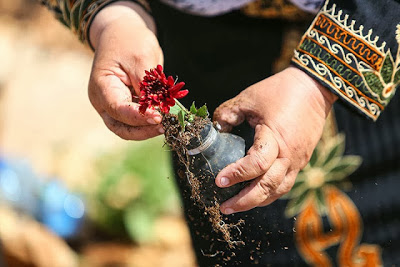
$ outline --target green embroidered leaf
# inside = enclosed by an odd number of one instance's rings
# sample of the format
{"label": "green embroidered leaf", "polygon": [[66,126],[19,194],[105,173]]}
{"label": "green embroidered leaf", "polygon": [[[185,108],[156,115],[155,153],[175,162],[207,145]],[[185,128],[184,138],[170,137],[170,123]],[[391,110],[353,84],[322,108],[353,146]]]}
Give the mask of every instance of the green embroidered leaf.
{"label": "green embroidered leaf", "polygon": [[316,163],[318,159],[319,153],[319,147],[317,146],[314,150],[310,159],[309,164],[311,167],[315,166]]}
{"label": "green embroidered leaf", "polygon": [[195,103],[193,100],[191,107],[190,108],[190,112],[193,114],[197,114],[197,108],[195,107]]}
{"label": "green embroidered leaf", "polygon": [[331,170],[327,170],[329,171],[327,177],[328,180],[333,180],[337,181],[347,177],[348,176],[352,173],[360,166],[362,161],[361,157],[357,156],[345,156],[336,164],[334,166]]}
{"label": "green embroidered leaf", "polygon": [[80,18],[79,16],[80,4],[79,2],[76,2],[71,9],[70,20],[71,20],[71,24],[72,28],[76,30],[76,32],[79,28]]}
{"label": "green embroidered leaf", "polygon": [[64,4],[61,8],[63,15],[64,20],[69,26],[71,25],[70,16],[69,1],[64,1]]}
{"label": "green embroidered leaf", "polygon": [[291,199],[287,205],[285,212],[286,217],[291,218],[289,217],[293,217],[302,211],[303,207],[307,200],[309,195],[309,191],[307,191],[297,198]]}
{"label": "green embroidered leaf", "polygon": [[208,117],[209,113],[208,114],[208,110],[206,106],[207,105],[204,105],[198,109],[196,113],[197,116],[204,118]]}
{"label": "green embroidered leaf", "polygon": [[377,74],[376,74],[372,71],[363,71],[362,74],[366,82],[368,87],[374,92],[378,94],[382,94],[381,93],[384,88],[384,86],[381,82]]}
{"label": "green embroidered leaf", "polygon": [[382,67],[380,71],[380,73],[385,83],[389,83],[391,82],[393,73],[394,65],[393,59],[391,55],[390,51],[389,51],[386,56],[382,65]]}
{"label": "green embroidered leaf", "polygon": [[321,215],[327,214],[326,213],[326,207],[325,198],[323,192],[321,188],[319,188],[315,190],[316,202],[318,209]]}
{"label": "green embroidered leaf", "polygon": [[83,18],[82,17],[85,11],[87,11],[90,4],[92,4],[93,1],[89,0],[82,0],[80,6],[79,14],[79,18]]}
{"label": "green embroidered leaf", "polygon": [[296,181],[291,190],[286,194],[281,197],[283,199],[291,199],[298,198],[303,192],[307,190],[306,186],[304,181]]}
{"label": "green embroidered leaf", "polygon": [[335,158],[342,156],[344,152],[344,135],[337,135],[327,147],[328,151],[326,152],[326,156],[322,166],[326,166],[327,165]]}
{"label": "green embroidered leaf", "polygon": [[400,81],[400,69],[398,69],[395,74],[394,77],[394,84],[397,85]]}
{"label": "green embroidered leaf", "polygon": [[180,124],[182,127],[182,131],[186,130],[185,129],[186,124],[185,117],[185,112],[182,110],[181,109],[178,113],[178,120]]}

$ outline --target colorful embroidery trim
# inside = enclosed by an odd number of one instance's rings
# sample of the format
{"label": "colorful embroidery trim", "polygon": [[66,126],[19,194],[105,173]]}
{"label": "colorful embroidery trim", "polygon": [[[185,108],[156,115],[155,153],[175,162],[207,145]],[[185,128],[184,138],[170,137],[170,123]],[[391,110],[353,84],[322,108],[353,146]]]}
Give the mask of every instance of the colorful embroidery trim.
{"label": "colorful embroidery trim", "polygon": [[[110,4],[118,0],[41,0],[41,3],[44,5],[55,14],[56,18],[69,28],[79,37],[80,41],[89,43],[88,36],[88,32],[90,24],[95,16],[101,9]],[[144,8],[149,11],[149,7],[146,0],[130,0],[140,5]]]}
{"label": "colorful embroidery trim", "polygon": [[[370,118],[376,120],[395,94],[396,88],[400,83],[400,58],[398,50],[396,60],[394,61],[389,49],[385,49],[385,41],[378,45],[379,37],[372,37],[373,31],[369,30],[367,34],[363,33],[364,27],[355,28],[355,20],[349,21],[349,16],[336,8],[335,3],[328,9],[329,1],[327,1],[302,39],[291,61],[322,82],[349,104]],[[400,35],[399,25],[395,34]],[[398,36],[397,41],[400,43],[400,39]]]}

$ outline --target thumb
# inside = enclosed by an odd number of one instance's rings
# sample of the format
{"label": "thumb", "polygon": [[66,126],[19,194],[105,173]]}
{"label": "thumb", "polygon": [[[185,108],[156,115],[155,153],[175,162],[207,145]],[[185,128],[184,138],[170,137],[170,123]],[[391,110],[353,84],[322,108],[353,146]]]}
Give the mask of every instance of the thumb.
{"label": "thumb", "polygon": [[213,116],[213,120],[218,122],[221,126],[221,131],[226,132],[227,132],[231,131],[233,127],[238,125],[242,123],[245,119],[245,115],[243,111],[241,110],[240,105],[240,101],[236,97],[225,102],[218,107],[215,111]]}

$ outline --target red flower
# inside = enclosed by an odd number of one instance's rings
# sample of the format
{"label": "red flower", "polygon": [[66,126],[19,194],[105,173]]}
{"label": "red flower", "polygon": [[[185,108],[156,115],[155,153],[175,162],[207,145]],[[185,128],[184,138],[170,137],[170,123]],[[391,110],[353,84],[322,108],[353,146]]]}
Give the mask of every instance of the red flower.
{"label": "red flower", "polygon": [[143,80],[140,84],[140,95],[139,102],[140,106],[139,109],[140,113],[144,114],[148,107],[155,108],[159,107],[159,108],[162,113],[169,113],[170,107],[175,105],[175,99],[179,99],[182,98],[188,94],[188,90],[181,90],[185,84],[184,82],[180,82],[176,84],[172,76],[167,77],[163,72],[163,69],[161,65],[159,65],[154,69],[149,70],[151,71],[145,71],[146,75]]}

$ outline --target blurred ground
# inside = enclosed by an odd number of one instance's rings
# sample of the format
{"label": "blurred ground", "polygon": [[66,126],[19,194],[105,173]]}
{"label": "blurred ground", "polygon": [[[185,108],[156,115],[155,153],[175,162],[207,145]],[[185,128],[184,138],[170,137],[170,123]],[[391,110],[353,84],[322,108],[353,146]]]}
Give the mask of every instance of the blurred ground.
{"label": "blurred ground", "polygon": [[[86,90],[91,66],[92,52],[79,43],[71,33],[54,19],[48,11],[32,0],[0,0],[0,152],[3,156],[27,159],[38,173],[59,177],[71,188],[90,188],[96,181],[93,172],[93,160],[100,153],[124,146],[127,143],[110,133],[89,103]],[[194,259],[186,226],[180,216],[162,218],[156,222],[156,242],[143,246],[136,246],[132,244],[109,242],[93,243],[83,248],[81,258],[84,266],[194,266]],[[17,216],[11,212],[0,213],[1,220]],[[21,228],[28,229],[33,226],[25,225]],[[16,227],[14,223],[7,227]]]}

